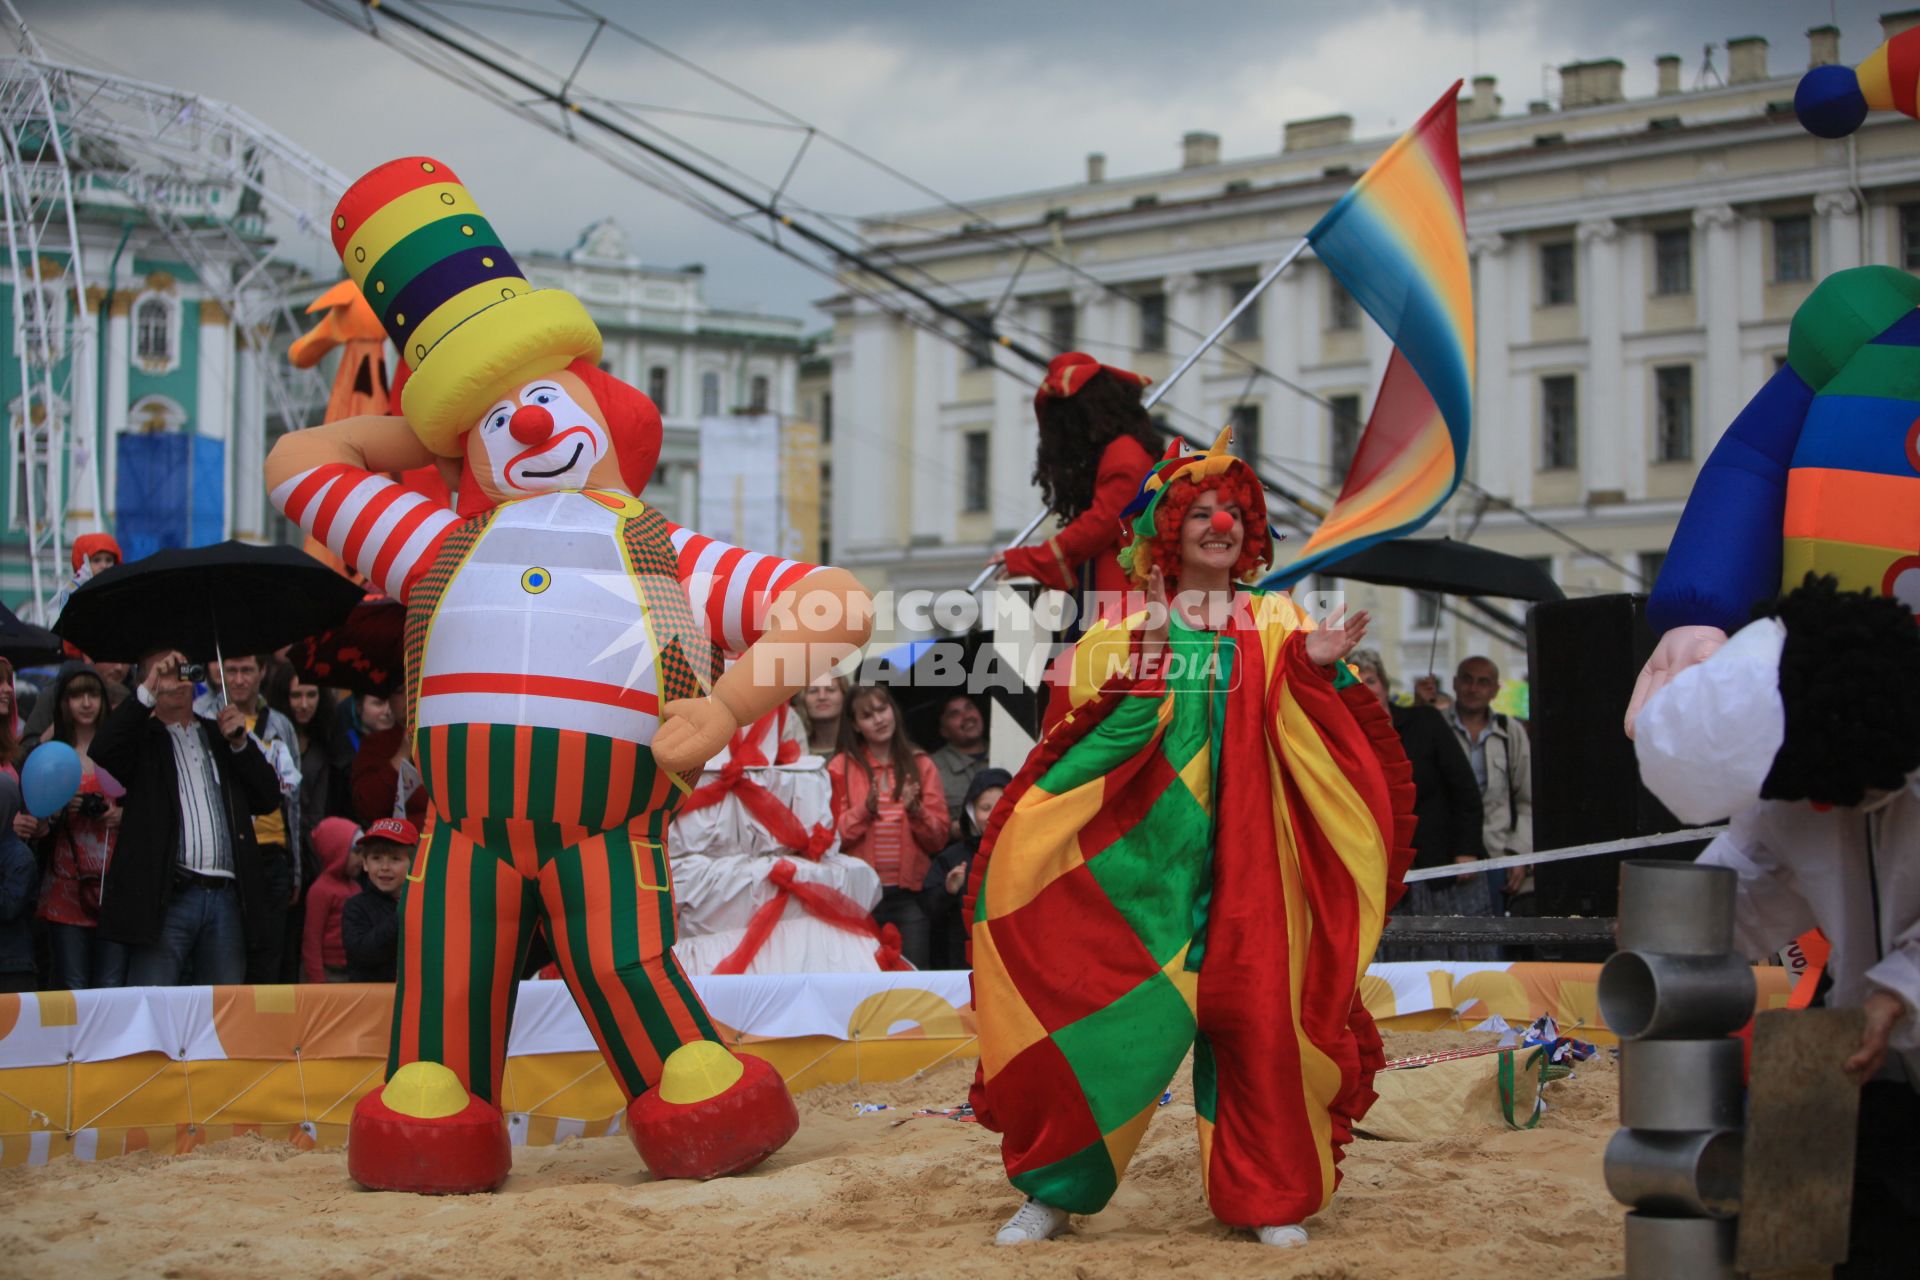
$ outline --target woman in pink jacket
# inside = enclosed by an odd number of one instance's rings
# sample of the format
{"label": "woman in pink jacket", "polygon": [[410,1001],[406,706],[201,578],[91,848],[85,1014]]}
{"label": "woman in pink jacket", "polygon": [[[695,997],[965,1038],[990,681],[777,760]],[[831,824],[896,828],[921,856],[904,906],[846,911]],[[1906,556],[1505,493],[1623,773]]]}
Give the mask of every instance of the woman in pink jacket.
{"label": "woman in pink jacket", "polygon": [[930,960],[931,926],[921,900],[930,857],[945,845],[948,834],[948,813],[936,765],[905,736],[897,703],[885,687],[855,689],[840,720],[840,751],[827,765],[832,787],[832,811],[845,853],[866,860],[880,875],[884,895],[873,916],[882,925],[893,924],[900,934],[902,955],[917,968],[925,968]]}

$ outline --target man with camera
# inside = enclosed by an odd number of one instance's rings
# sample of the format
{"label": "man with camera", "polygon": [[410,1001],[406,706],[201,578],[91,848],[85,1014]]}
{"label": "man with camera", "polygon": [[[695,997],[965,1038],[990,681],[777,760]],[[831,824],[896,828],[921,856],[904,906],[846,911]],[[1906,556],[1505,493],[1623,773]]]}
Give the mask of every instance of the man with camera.
{"label": "man with camera", "polygon": [[212,720],[193,713],[194,680],[205,675],[176,650],[160,649],[145,655],[137,667],[138,687],[106,721],[92,743],[92,759],[126,786],[121,834],[103,886],[99,926],[102,936],[129,945],[128,985],[237,984],[245,979],[249,917],[267,918],[263,877],[252,817],[276,811],[282,799],[276,773],[247,731],[245,714],[229,704]]}

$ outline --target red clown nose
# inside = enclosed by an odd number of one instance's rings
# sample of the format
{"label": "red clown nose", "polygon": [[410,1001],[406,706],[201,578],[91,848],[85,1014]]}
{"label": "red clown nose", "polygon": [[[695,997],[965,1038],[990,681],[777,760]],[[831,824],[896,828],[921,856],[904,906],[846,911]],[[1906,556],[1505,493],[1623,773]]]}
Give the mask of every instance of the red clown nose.
{"label": "red clown nose", "polygon": [[1210,522],[1212,528],[1215,532],[1222,533],[1228,532],[1232,527],[1234,522],[1232,514],[1224,510],[1216,510],[1212,514]]}
{"label": "red clown nose", "polygon": [[554,423],[551,413],[540,405],[523,405],[514,412],[510,420],[509,429],[514,438],[523,445],[533,446],[543,442],[552,435]]}

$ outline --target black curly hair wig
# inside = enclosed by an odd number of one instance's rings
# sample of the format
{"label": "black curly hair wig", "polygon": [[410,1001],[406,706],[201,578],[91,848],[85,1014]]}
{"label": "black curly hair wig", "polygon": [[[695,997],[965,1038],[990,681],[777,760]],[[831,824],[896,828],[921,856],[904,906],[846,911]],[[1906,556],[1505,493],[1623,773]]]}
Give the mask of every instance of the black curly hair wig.
{"label": "black curly hair wig", "polygon": [[1157,457],[1165,445],[1142,405],[1142,388],[1124,382],[1102,369],[1089,378],[1074,396],[1045,398],[1038,407],[1038,448],[1033,477],[1049,510],[1066,521],[1078,516],[1091,504],[1100,460],[1105,447],[1120,435],[1130,435],[1152,456]]}
{"label": "black curly hair wig", "polygon": [[1850,806],[1860,804],[1869,789],[1896,790],[1906,785],[1908,775],[1920,767],[1920,626],[1906,604],[1868,591],[1842,592],[1834,578],[1809,574],[1801,587],[1756,610],[1756,617],[1776,617],[1787,627],[1778,680],[1785,716],[1785,740],[1761,789],[1762,798]]}

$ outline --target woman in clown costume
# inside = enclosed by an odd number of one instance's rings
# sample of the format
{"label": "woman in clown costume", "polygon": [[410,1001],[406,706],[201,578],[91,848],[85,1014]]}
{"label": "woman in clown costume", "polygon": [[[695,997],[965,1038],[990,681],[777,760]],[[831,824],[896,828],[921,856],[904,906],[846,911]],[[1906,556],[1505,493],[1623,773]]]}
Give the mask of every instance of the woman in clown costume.
{"label": "woman in clown costume", "polygon": [[[655,1175],[709,1177],[749,1168],[791,1137],[798,1119],[781,1078],[762,1061],[729,1053],[672,954],[674,916],[664,832],[700,764],[867,637],[868,599],[850,575],[736,548],[674,525],[638,498],[660,453],[661,417],[647,397],[599,369],[600,333],[571,294],[531,288],[460,181],[438,161],[416,156],[383,165],[353,184],[337,207],[331,232],[346,268],[400,350],[399,417],[355,417],[283,437],[266,463],[272,500],[293,521],[406,606],[407,718],[431,813],[403,899],[401,952],[387,1083],[356,1106],[349,1141],[349,1172],[371,1189],[465,1192],[494,1188],[507,1176],[511,1149],[498,1105],[518,974],[535,927],[544,923],[563,974],[629,1106],[631,1137]],[[403,487],[384,474],[458,462],[458,514]]]}
{"label": "woman in clown costume", "polygon": [[1273,1245],[1298,1244],[1335,1189],[1340,1151],[1369,1104],[1382,1046],[1357,990],[1411,856],[1412,792],[1407,762],[1384,712],[1340,661],[1365,635],[1365,613],[1318,630],[1288,597],[1237,587],[1272,555],[1262,489],[1247,466],[1226,452],[1225,433],[1209,453],[1170,453],[1147,478],[1132,509],[1132,539],[1121,560],[1148,607],[1119,622],[1098,622],[1072,652],[1070,711],[1051,727],[997,808],[975,864],[971,947],[982,1062],[973,1100],[983,1122],[1002,1132],[1006,1171],[1028,1200],[997,1236],[1002,1245],[1044,1240],[1063,1229],[1070,1213],[1095,1213],[1111,1198],[1165,1088],[1191,1047],[1204,1185],[1215,1215]]}

